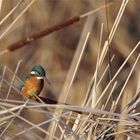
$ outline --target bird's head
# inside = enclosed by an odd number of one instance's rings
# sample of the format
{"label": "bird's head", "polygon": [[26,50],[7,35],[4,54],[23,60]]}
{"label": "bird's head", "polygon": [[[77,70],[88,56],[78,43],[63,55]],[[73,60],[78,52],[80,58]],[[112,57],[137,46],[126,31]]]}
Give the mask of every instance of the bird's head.
{"label": "bird's head", "polygon": [[46,73],[43,67],[39,65],[32,67],[31,74],[36,76],[37,77],[45,77],[46,75]]}
{"label": "bird's head", "polygon": [[42,79],[47,81],[49,85],[50,83],[50,82],[46,77],[46,72],[42,66],[38,65],[33,67],[32,68],[30,74],[34,76],[38,79]]}

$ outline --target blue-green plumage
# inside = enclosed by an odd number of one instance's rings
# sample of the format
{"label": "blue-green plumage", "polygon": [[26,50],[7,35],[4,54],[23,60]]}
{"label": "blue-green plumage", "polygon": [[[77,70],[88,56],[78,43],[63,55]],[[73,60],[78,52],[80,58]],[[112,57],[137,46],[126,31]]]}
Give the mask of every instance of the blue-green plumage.
{"label": "blue-green plumage", "polygon": [[45,77],[46,73],[43,67],[39,65],[35,66],[34,66],[31,71],[33,71],[37,72],[40,76]]}
{"label": "blue-green plumage", "polygon": [[28,75],[24,77],[22,82],[19,87],[19,90],[27,96],[33,98],[34,98],[34,95],[37,95],[37,97],[40,93],[43,87],[44,83],[44,79],[46,75],[46,73],[43,67],[39,65],[35,66],[31,69],[31,71]]}
{"label": "blue-green plumage", "polygon": [[25,85],[26,78],[27,80],[29,77],[29,75],[25,76],[22,80],[22,81],[19,86],[19,90],[21,91],[23,86]]}

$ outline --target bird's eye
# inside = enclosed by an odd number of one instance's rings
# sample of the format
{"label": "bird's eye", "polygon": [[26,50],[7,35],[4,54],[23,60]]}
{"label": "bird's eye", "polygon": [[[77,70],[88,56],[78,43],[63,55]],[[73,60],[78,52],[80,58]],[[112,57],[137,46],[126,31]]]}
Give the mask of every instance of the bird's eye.
{"label": "bird's eye", "polygon": [[40,71],[39,73],[38,71],[38,75],[41,75]]}

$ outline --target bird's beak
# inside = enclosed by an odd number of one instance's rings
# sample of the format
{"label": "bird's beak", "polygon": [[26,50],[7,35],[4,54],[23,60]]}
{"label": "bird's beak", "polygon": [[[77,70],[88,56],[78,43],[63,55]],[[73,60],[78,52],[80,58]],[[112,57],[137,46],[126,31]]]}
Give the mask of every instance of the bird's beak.
{"label": "bird's beak", "polygon": [[51,84],[50,80],[46,77],[37,77],[37,79],[42,79],[46,82],[48,82],[46,83],[50,85]]}
{"label": "bird's beak", "polygon": [[47,77],[44,77],[44,79],[50,86],[51,82]]}

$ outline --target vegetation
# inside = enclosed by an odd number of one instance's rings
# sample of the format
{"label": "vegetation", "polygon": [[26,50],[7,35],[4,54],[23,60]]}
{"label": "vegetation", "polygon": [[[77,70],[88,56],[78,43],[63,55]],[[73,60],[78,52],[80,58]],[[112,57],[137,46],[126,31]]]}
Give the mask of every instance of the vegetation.
{"label": "vegetation", "polygon": [[[140,134],[140,73],[139,69],[140,67],[139,58],[140,42],[139,37],[140,31],[139,27],[140,23],[139,16],[139,12],[140,6],[138,0],[97,0],[21,0],[17,1],[13,0],[0,0],[0,47],[0,130],[0,138],[3,140],[33,140],[65,140],[89,140],[93,139],[98,140],[140,140]],[[47,77],[51,81],[51,85],[45,84],[44,88],[40,96],[46,99],[57,100],[58,104],[49,104],[40,99],[41,101],[37,102],[24,96],[18,88],[23,78],[31,69],[35,65],[41,65],[45,68]]]}

